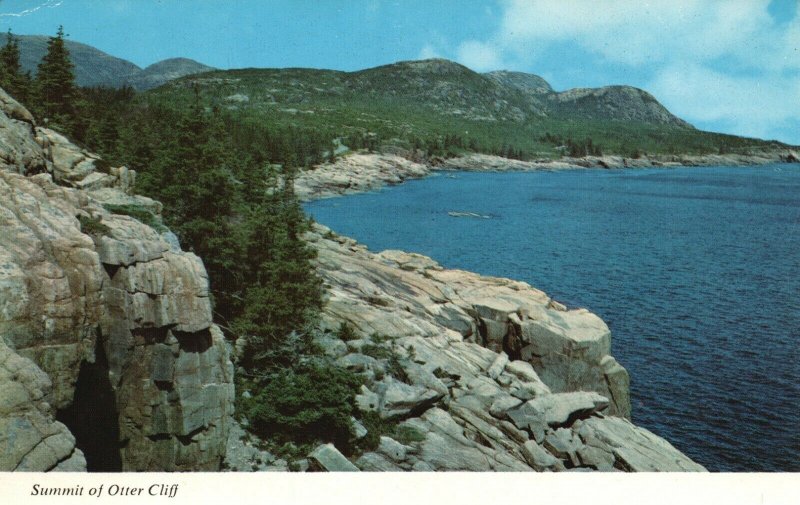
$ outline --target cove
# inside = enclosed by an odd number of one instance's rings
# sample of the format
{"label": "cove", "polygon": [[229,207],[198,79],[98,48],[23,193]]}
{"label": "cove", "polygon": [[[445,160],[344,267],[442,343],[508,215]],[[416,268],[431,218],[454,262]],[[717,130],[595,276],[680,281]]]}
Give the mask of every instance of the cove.
{"label": "cove", "polygon": [[613,331],[613,355],[630,371],[634,422],[658,434],[711,471],[800,471],[800,296],[800,165],[498,173],[446,172],[379,191],[315,201],[304,206],[317,221],[367,245],[371,250],[400,249],[430,256],[446,267],[523,280],[571,307],[585,307],[602,317]]}

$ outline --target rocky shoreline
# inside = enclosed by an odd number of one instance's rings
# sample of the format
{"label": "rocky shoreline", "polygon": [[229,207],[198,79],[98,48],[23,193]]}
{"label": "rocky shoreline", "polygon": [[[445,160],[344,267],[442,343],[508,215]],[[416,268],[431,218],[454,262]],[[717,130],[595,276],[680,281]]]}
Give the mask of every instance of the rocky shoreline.
{"label": "rocky shoreline", "polygon": [[[361,455],[354,465],[366,471],[620,471],[705,471],[660,437],[631,423],[628,372],[610,355],[611,335],[606,323],[586,309],[569,309],[524,282],[444,269],[429,257],[398,251],[370,252],[362,245],[317,224],[308,238],[318,251],[318,270],[328,290],[322,324],[330,331],[317,342],[339,365],[363,374],[367,379],[357,400],[360,408],[377,412],[382,418],[400,420],[398,432],[416,434],[401,441],[383,436],[377,450]],[[344,341],[334,332],[342,323],[349,325],[357,338]],[[401,374],[390,364],[394,357],[401,366]]]}
{"label": "rocky shoreline", "polygon": [[791,150],[775,150],[756,154],[672,155],[643,156],[638,158],[611,156],[572,158],[565,157],[559,160],[522,161],[484,154],[470,154],[456,158],[436,159],[424,162],[411,160],[398,154],[377,154],[355,153],[340,157],[333,163],[325,163],[298,174],[295,184],[297,194],[303,201],[376,190],[384,186],[398,184],[406,180],[425,177],[437,171],[453,171],[457,170],[487,172],[512,171],[545,171],[579,169],[601,169],[700,166],[741,166],[800,162],[800,154]]}

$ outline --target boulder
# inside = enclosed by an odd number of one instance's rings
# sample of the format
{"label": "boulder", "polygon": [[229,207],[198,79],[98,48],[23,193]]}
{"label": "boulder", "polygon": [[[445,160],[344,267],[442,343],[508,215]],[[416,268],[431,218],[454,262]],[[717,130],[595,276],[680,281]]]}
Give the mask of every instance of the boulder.
{"label": "boulder", "polygon": [[527,401],[525,411],[540,413],[542,418],[547,425],[554,427],[570,425],[577,419],[585,418],[598,411],[605,409],[609,403],[608,399],[594,392],[574,392],[570,393],[560,393],[543,396]]}
{"label": "boulder", "polygon": [[564,466],[561,461],[539,445],[533,441],[526,441],[522,447],[522,454],[528,464],[537,471],[559,471],[564,470]]}
{"label": "boulder", "polygon": [[587,447],[594,447],[613,454],[616,460],[615,466],[624,470],[653,472],[658,471],[703,472],[704,468],[681,453],[666,441],[643,428],[634,426],[631,422],[625,419],[609,417],[605,418],[596,418],[592,417],[582,422],[576,431]]}
{"label": "boulder", "polygon": [[562,460],[567,461],[574,467],[580,466],[581,462],[577,454],[579,450],[583,447],[581,440],[569,430],[565,428],[559,428],[553,432],[549,433],[544,440],[544,448],[554,455]]}
{"label": "boulder", "polygon": [[497,357],[492,363],[487,371],[487,375],[493,379],[497,379],[504,370],[509,361],[509,356],[504,352],[500,352]]}
{"label": "boulder", "polygon": [[577,452],[577,454],[582,466],[590,467],[600,471],[613,471],[616,459],[613,453],[597,447],[583,445]]}
{"label": "boulder", "polygon": [[419,386],[409,385],[394,379],[387,378],[381,385],[382,387],[380,406],[379,412],[382,418],[393,418],[406,416],[413,413],[418,414],[426,410],[442,398],[442,393]]}
{"label": "boulder", "polygon": [[379,445],[377,451],[396,462],[401,462],[405,460],[409,451],[413,449],[400,443],[389,437],[381,436]]}
{"label": "boulder", "polygon": [[507,396],[503,395],[494,400],[489,408],[489,413],[496,418],[501,419],[505,417],[507,411],[515,408],[522,404],[522,400],[511,396]]}
{"label": "boulder", "polygon": [[311,468],[318,471],[333,472],[357,472],[360,470],[337,450],[333,444],[326,444],[318,446],[313,452],[309,454],[308,460],[310,460]]}
{"label": "boulder", "polygon": [[403,468],[399,466],[384,455],[373,452],[366,452],[356,461],[356,465],[361,471],[376,472],[392,472],[403,471]]}

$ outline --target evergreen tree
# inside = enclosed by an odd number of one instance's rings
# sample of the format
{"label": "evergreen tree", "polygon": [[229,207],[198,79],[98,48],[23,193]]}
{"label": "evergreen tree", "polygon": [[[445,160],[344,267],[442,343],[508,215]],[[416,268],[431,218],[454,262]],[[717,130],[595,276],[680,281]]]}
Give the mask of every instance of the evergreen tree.
{"label": "evergreen tree", "polygon": [[320,280],[317,276],[311,263],[316,253],[303,239],[303,234],[310,229],[310,222],[305,216],[294,192],[294,178],[295,168],[291,165],[284,165],[281,184],[277,183],[277,174],[271,169],[265,181],[271,188],[262,192],[261,200],[250,206],[245,225],[249,270],[244,273],[249,282],[244,292],[242,313],[235,323],[236,330],[248,338],[246,366],[256,369],[263,367],[265,356],[270,356],[273,350],[281,344],[293,330],[302,330],[312,321],[314,313],[321,309],[322,289]]}
{"label": "evergreen tree", "polygon": [[0,86],[17,100],[22,103],[26,103],[28,99],[30,84],[30,75],[22,72],[20,64],[20,56],[18,39],[14,37],[10,29],[8,30],[6,45],[0,49]]}
{"label": "evergreen tree", "polygon": [[48,126],[56,126],[68,133],[72,133],[76,117],[75,105],[76,91],[74,80],[73,65],[65,44],[63,26],[60,26],[56,35],[48,40],[46,53],[39,65],[36,80],[37,101],[36,106],[41,117],[48,119]]}

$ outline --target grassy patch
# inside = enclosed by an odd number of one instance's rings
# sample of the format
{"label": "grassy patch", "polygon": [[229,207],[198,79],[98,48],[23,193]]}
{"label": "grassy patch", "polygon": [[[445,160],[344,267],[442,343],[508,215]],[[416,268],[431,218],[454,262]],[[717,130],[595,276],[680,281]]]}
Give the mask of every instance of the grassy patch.
{"label": "grassy patch", "polygon": [[349,324],[345,322],[342,322],[339,327],[334,333],[336,337],[343,341],[350,341],[355,340],[360,338],[353,327]]}
{"label": "grassy patch", "polygon": [[361,347],[359,353],[372,357],[376,359],[386,359],[388,360],[394,357],[394,354],[391,349],[382,346],[371,344],[366,344]]}

